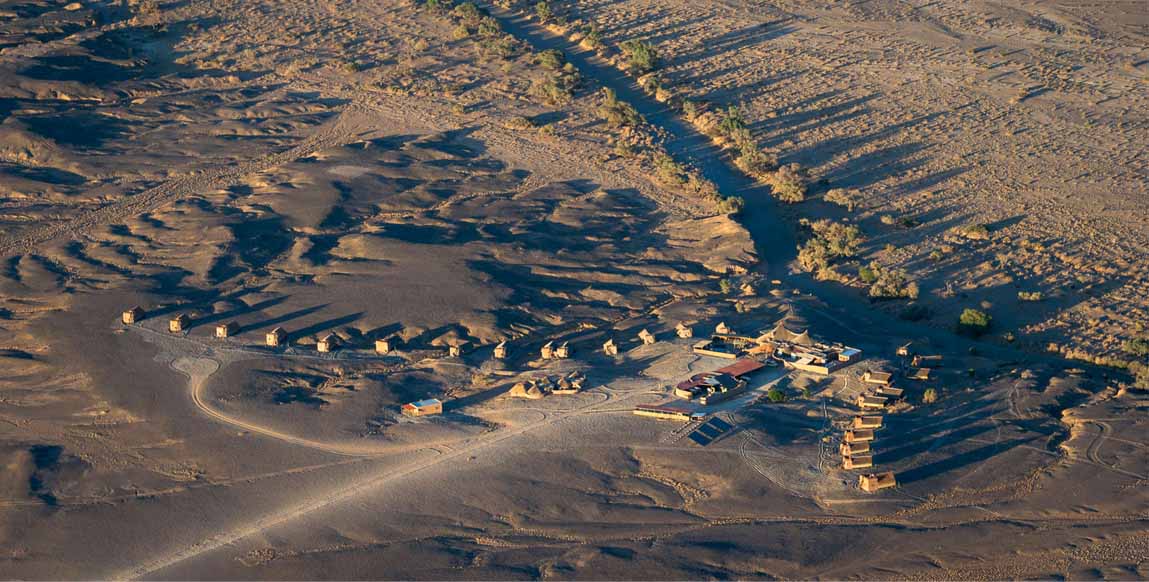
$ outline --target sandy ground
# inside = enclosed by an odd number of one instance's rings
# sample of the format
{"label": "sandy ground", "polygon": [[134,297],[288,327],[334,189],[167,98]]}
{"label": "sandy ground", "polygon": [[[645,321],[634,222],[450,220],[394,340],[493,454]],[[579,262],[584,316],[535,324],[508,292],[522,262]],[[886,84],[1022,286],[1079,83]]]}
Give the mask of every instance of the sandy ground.
{"label": "sandy ground", "polygon": [[[0,573],[15,579],[263,579],[1148,578],[1146,398],[1121,371],[1062,359],[1050,342],[1091,356],[1116,354],[1145,314],[1144,22],[1123,5],[868,2],[826,6],[808,3],[639,1],[555,3],[565,16],[597,21],[608,44],[639,36],[657,44],[665,78],[708,101],[743,105],[756,141],[815,172],[812,201],[785,207],[728,163],[726,154],[605,59],[500,2],[497,36],[409,2],[192,2],[0,2],[0,553]],[[672,401],[672,384],[729,362],[694,355],[673,328],[684,321],[702,338],[721,321],[752,335],[780,319],[865,350],[866,359],[828,378],[774,371],[700,422],[659,421],[631,414],[634,405]],[[791,268],[803,216],[852,219],[869,233],[863,257],[903,267],[921,282],[930,316],[914,323],[896,317],[905,302],[870,303],[856,286],[818,281]],[[868,496],[837,452],[866,369],[906,367],[893,350],[910,339],[918,351],[946,356],[929,382],[898,379],[907,399],[889,412],[873,446],[875,465],[898,474],[899,488]],[[622,134],[694,167],[722,191],[747,199],[740,216],[716,213],[713,203],[659,181],[650,160],[618,148]],[[537,56],[559,48],[582,78],[566,102],[540,100],[537,87],[554,75]],[[512,399],[515,382],[573,373],[587,377],[579,394]],[[648,123],[634,132],[607,127],[597,109],[604,86],[635,107]],[[975,341],[951,333],[957,309],[987,308],[999,323],[993,336]],[[832,186],[858,189],[864,202],[853,216],[819,199]],[[445,415],[415,419],[399,415],[400,403],[442,397]],[[954,239],[952,226],[990,223],[989,240]],[[149,311],[144,322],[121,326],[119,312],[137,303]],[[540,348],[569,341],[571,359],[541,360]],[[1019,306],[1016,290],[1042,290],[1047,300]],[[284,327],[287,346],[267,347],[265,333]],[[168,318],[189,314],[189,329],[172,335]],[[321,355],[315,342],[331,333],[339,349]],[[231,338],[215,338],[215,326],[236,322]],[[600,352],[607,338],[621,346],[617,357]],[[788,396],[783,404],[763,398],[771,387]],[[495,360],[492,348],[506,339],[510,354]],[[395,350],[376,354],[373,341],[386,338]],[[942,261],[923,258],[947,245]],[[660,341],[642,346],[643,328]]]}

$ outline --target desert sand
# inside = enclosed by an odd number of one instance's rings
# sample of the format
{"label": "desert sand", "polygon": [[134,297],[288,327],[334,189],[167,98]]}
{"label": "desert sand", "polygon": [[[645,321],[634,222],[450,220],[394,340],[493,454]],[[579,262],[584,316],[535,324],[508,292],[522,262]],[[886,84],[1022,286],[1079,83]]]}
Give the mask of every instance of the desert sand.
{"label": "desert sand", "polygon": [[[1149,577],[1149,373],[1139,372],[1149,354],[1149,197],[1146,165],[1149,14],[1134,2],[870,2],[625,0],[556,2],[37,0],[0,3],[0,578],[23,579],[1141,579]],[[701,419],[658,420],[633,414],[636,406],[680,405],[674,385],[732,362],[693,351],[721,323],[753,338],[779,324],[863,351],[827,376],[772,363],[732,398],[704,407]],[[904,394],[889,403],[870,449],[875,472],[893,471],[898,487],[867,493],[839,454],[870,371],[891,371]],[[443,414],[411,418],[400,406],[433,397],[443,402]],[[957,324],[967,308],[992,317],[986,329]],[[802,200],[786,202],[787,171],[801,177]],[[143,318],[124,324],[121,313],[138,304]],[[566,346],[570,357],[543,358],[544,349]],[[834,254],[810,261],[817,243]]]}

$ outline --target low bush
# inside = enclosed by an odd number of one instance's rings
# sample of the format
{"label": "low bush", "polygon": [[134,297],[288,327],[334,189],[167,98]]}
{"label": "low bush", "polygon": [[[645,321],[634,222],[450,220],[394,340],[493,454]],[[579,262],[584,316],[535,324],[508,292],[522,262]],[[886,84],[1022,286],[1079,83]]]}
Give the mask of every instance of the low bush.
{"label": "low bush", "polygon": [[1149,355],[1149,338],[1134,338],[1124,342],[1122,347],[1125,352],[1135,356],[1142,357]]}
{"label": "low bush", "polygon": [[579,83],[580,79],[577,73],[563,73],[559,74],[553,74],[533,82],[530,90],[531,94],[545,103],[552,106],[558,106],[570,102]]}
{"label": "low bush", "polygon": [[980,336],[989,330],[992,322],[992,317],[986,313],[977,309],[967,308],[959,315],[958,327],[958,331],[964,334],[974,336]]}
{"label": "low bush", "polygon": [[598,112],[611,128],[632,127],[640,125],[643,120],[641,116],[633,106],[618,99],[614,91],[609,88],[604,88]]}
{"label": "low bush", "polygon": [[869,290],[869,296],[878,299],[896,299],[900,298],[917,299],[919,295],[919,288],[916,282],[912,281],[903,270],[882,267],[876,263],[871,263],[870,268],[876,273],[876,277]]}
{"label": "low bush", "polygon": [[1019,291],[1017,294],[1019,300],[1029,302],[1038,302],[1043,300],[1043,295],[1040,291],[1030,292],[1023,291]]}
{"label": "low bush", "polygon": [[930,317],[931,313],[930,309],[924,305],[916,304],[912,304],[905,307],[899,314],[899,318],[906,321],[921,321]]}
{"label": "low bush", "polygon": [[784,202],[791,203],[802,202],[805,198],[807,190],[807,179],[806,172],[797,164],[791,163],[778,168],[768,179],[775,197]]}
{"label": "low bush", "polygon": [[632,74],[639,75],[653,71],[658,66],[658,55],[656,49],[650,44],[641,40],[633,39],[624,42],[619,46],[627,61],[626,67]]}
{"label": "low bush", "polygon": [[767,398],[773,403],[781,403],[786,402],[787,398],[784,392],[773,386],[767,393]]}
{"label": "low bush", "polygon": [[933,388],[927,388],[924,392],[922,396],[922,402],[925,404],[932,404],[936,402],[938,398],[937,391]]}
{"label": "low bush", "polygon": [[990,237],[990,232],[987,225],[983,224],[971,224],[959,228],[958,233],[968,239],[975,240],[988,240]]}
{"label": "low bush", "polygon": [[860,196],[856,191],[840,188],[836,188],[828,191],[824,196],[824,200],[845,208],[850,212],[855,211],[860,201]]}

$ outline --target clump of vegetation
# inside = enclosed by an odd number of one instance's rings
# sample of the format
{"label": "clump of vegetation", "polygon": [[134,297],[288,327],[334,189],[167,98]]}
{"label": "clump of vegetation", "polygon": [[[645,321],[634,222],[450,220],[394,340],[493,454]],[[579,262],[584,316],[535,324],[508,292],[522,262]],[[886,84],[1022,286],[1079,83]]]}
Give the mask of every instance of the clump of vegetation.
{"label": "clump of vegetation", "polygon": [[632,74],[639,75],[653,71],[658,66],[658,56],[657,51],[651,44],[641,40],[636,39],[632,39],[621,43],[620,48],[627,61],[625,66]]}
{"label": "clump of vegetation", "polygon": [[735,164],[740,170],[748,175],[758,179],[765,179],[769,177],[770,173],[776,170],[778,166],[776,158],[762,151],[754,144],[750,142],[745,142],[740,147],[739,153],[735,159]]}
{"label": "clump of vegetation", "polygon": [[545,69],[552,71],[560,71],[566,64],[566,58],[563,52],[557,49],[548,49],[537,54],[535,58],[536,63]]}
{"label": "clump of vegetation", "polygon": [[781,403],[786,402],[787,398],[784,392],[773,386],[767,393],[767,398],[773,403]]}
{"label": "clump of vegetation", "polygon": [[1017,296],[1020,301],[1033,302],[1038,302],[1043,300],[1043,294],[1039,291],[1030,292],[1022,291],[1017,292]]}
{"label": "clump of vegetation", "polygon": [[828,191],[824,196],[824,200],[845,208],[850,212],[854,212],[860,202],[860,195],[857,191],[840,188],[836,188]]}
{"label": "clump of vegetation", "polygon": [[737,107],[731,106],[721,113],[719,121],[715,129],[716,135],[740,146],[751,142],[751,137],[749,128],[743,116],[741,110]]}
{"label": "clump of vegetation", "polygon": [[838,273],[831,264],[837,260],[856,256],[864,239],[860,230],[856,225],[849,225],[828,220],[820,220],[811,224],[814,236],[799,248],[798,257],[799,265],[808,272],[815,273],[819,279],[841,279]]}
{"label": "clump of vegetation", "polygon": [[723,279],[719,281],[719,289],[722,294],[729,295],[733,290],[733,284],[731,280],[727,279]]}
{"label": "clump of vegetation", "polygon": [[794,203],[802,202],[805,198],[807,191],[807,173],[800,165],[793,163],[779,167],[767,180],[771,186],[774,196],[783,202]]}
{"label": "clump of vegetation", "polygon": [[1134,338],[1124,342],[1122,347],[1125,352],[1135,356],[1142,357],[1149,355],[1149,338]]}
{"label": "clump of vegetation", "polygon": [[581,80],[577,72],[572,70],[546,76],[533,82],[530,90],[531,94],[545,103],[552,106],[558,106],[570,102]]}
{"label": "clump of vegetation", "polygon": [[1129,364],[1129,369],[1134,375],[1134,387],[1144,390],[1149,390],[1149,365],[1139,361],[1135,361]]}
{"label": "clump of vegetation", "polygon": [[589,50],[600,50],[604,46],[601,32],[597,24],[591,23],[584,29],[582,37],[580,41],[580,45]]}
{"label": "clump of vegetation", "polygon": [[990,232],[988,226],[984,224],[970,224],[959,228],[958,233],[968,239],[973,240],[988,240],[990,237]]}
{"label": "clump of vegetation", "polygon": [[721,197],[716,204],[716,209],[719,213],[726,214],[740,214],[744,208],[745,204],[744,199],[738,196],[727,196],[725,197]]}
{"label": "clump of vegetation", "polygon": [[909,278],[905,272],[899,269],[886,268],[873,261],[869,266],[875,276],[869,290],[869,296],[878,299],[896,299],[900,298],[917,299],[920,292],[918,284]]}
{"label": "clump of vegetation", "polygon": [[632,105],[618,99],[616,94],[611,88],[603,88],[602,97],[598,111],[600,115],[611,128],[632,127],[637,126],[643,122],[642,117]]}
{"label": "clump of vegetation", "polygon": [[514,116],[505,123],[505,125],[508,129],[523,130],[533,129],[535,127],[535,123],[528,117],[524,116]]}
{"label": "clump of vegetation", "polygon": [[912,304],[905,307],[899,314],[900,319],[908,321],[920,321],[928,318],[932,314],[929,308],[923,305],[917,304]]}
{"label": "clump of vegetation", "polygon": [[925,404],[932,404],[936,402],[938,398],[937,391],[933,388],[927,388],[924,392],[922,396],[922,402]]}
{"label": "clump of vegetation", "polygon": [[965,308],[959,317],[958,326],[958,332],[976,337],[981,335],[987,332],[991,326],[992,320],[991,316],[984,312],[976,309]]}
{"label": "clump of vegetation", "polygon": [[535,15],[539,20],[541,22],[545,24],[550,22],[554,17],[554,13],[548,1],[540,1],[535,6]]}

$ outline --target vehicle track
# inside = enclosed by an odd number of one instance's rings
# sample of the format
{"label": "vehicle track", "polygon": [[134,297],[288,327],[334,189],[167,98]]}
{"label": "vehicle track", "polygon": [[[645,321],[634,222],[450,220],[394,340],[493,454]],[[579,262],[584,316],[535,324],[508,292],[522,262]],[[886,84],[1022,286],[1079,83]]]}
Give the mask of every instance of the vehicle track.
{"label": "vehicle track", "polygon": [[306,502],[281,512],[266,516],[249,525],[216,535],[162,557],[109,576],[110,579],[139,579],[207,552],[221,548],[273,527],[341,502],[370,489],[405,478],[444,463],[464,458],[480,450],[494,446],[529,432],[550,426],[570,417],[595,413],[609,405],[617,406],[628,399],[645,393],[639,392],[616,399],[612,398],[561,414],[553,414],[534,422],[476,439],[466,446],[451,450],[435,457],[413,462],[407,466],[391,467],[375,475],[324,495],[317,496]]}

